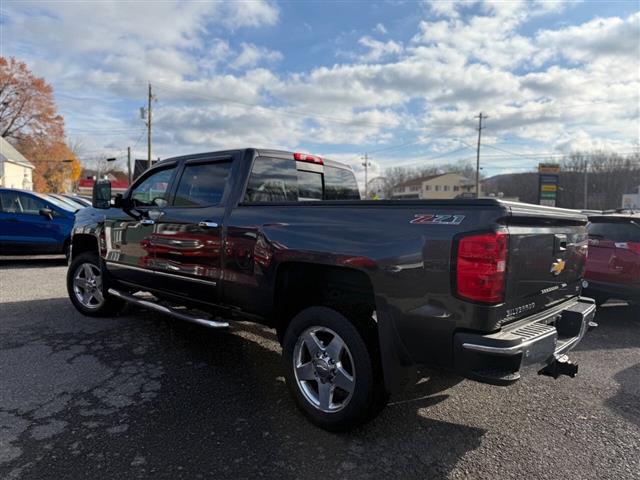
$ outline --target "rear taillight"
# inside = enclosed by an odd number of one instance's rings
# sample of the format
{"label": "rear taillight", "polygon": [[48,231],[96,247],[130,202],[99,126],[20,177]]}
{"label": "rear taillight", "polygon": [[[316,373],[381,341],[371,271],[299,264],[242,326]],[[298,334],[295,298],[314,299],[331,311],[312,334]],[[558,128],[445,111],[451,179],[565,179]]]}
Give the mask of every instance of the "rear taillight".
{"label": "rear taillight", "polygon": [[616,242],[615,245],[616,248],[624,249],[632,251],[637,253],[640,254],[640,242]]}
{"label": "rear taillight", "polygon": [[507,254],[508,234],[503,232],[493,232],[462,237],[459,241],[458,245],[456,274],[457,294],[461,297],[478,302],[495,304],[504,301]]}

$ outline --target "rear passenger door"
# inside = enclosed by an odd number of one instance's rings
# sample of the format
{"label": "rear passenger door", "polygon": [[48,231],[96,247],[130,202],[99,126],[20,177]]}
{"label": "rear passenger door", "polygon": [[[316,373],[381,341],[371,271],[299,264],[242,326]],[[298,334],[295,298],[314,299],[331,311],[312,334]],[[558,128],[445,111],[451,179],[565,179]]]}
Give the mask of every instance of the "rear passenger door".
{"label": "rear passenger door", "polygon": [[210,157],[203,159],[186,160],[181,170],[175,191],[167,207],[163,208],[155,221],[155,228],[150,240],[154,254],[154,262],[155,274],[160,277],[157,283],[163,290],[195,300],[213,304],[217,303],[219,298],[218,291],[222,268],[222,228],[225,198],[228,193],[229,178],[232,161],[230,157]]}

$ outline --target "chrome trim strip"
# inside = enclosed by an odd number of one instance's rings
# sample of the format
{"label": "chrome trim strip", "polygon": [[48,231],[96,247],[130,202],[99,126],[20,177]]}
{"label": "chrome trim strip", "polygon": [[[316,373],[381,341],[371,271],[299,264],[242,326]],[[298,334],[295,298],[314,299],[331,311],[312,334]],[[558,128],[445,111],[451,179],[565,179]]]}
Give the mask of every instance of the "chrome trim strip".
{"label": "chrome trim strip", "polygon": [[137,298],[134,296],[111,288],[107,290],[109,294],[122,299],[128,302],[162,313],[166,314],[175,318],[197,324],[211,328],[228,328],[230,323],[221,321],[205,319],[186,315],[164,306],[143,299]]}
{"label": "chrome trim strip", "polygon": [[104,262],[108,265],[112,265],[118,267],[144,272],[150,274],[156,274],[188,281],[205,284],[213,286],[217,286],[217,281],[207,280],[190,277],[158,271],[159,270],[146,269],[125,264],[117,262],[109,261]]}
{"label": "chrome trim strip", "polygon": [[137,267],[134,266],[121,263],[112,261],[105,261],[106,265],[111,265],[117,267],[134,270],[143,272],[148,273],[154,273],[153,270]]}
{"label": "chrome trim strip", "polygon": [[182,280],[190,281],[200,283],[216,286],[218,282],[213,281],[184,276],[170,273],[163,272],[163,271],[153,270],[152,272],[155,274],[175,278]]}

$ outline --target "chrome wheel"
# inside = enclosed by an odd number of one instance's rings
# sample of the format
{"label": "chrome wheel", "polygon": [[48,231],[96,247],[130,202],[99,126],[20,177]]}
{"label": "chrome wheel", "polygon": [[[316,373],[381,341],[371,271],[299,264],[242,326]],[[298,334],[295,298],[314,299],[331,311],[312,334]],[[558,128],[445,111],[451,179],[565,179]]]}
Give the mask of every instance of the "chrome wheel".
{"label": "chrome wheel", "polygon": [[80,304],[89,309],[98,309],[104,304],[104,298],[102,290],[102,278],[100,269],[96,265],[89,263],[82,263],[76,270],[73,280],[73,288],[76,298]]}
{"label": "chrome wheel", "polygon": [[356,378],[355,373],[355,367],[351,353],[342,338],[334,331],[325,327],[310,327],[301,334],[295,345],[293,358],[295,378],[298,387],[308,402],[322,412],[335,413],[345,408],[351,399],[354,391]]}

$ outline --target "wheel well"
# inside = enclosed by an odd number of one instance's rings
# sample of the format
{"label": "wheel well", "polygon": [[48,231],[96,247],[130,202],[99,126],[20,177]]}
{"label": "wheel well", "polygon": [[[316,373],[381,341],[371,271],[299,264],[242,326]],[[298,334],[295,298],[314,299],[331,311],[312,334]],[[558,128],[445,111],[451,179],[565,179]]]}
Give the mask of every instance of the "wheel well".
{"label": "wheel well", "polygon": [[74,257],[82,253],[89,251],[98,252],[98,243],[96,238],[92,235],[84,234],[74,235],[72,239],[72,254]]}
{"label": "wheel well", "polygon": [[290,262],[279,266],[275,286],[275,325],[280,341],[291,319],[304,308],[321,305],[335,309],[350,319],[361,331],[367,337],[378,334],[372,315],[375,309],[374,291],[370,279],[364,272],[350,268],[294,262]]}

